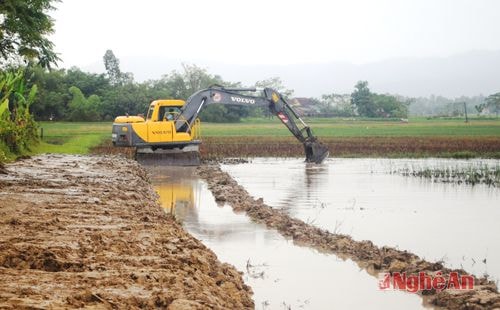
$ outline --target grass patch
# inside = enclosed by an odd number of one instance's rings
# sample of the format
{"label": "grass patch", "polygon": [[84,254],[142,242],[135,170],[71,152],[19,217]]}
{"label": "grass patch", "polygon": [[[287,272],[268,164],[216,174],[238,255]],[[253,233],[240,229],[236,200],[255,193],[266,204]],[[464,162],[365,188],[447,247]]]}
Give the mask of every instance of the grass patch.
{"label": "grass patch", "polygon": [[[428,119],[422,118],[410,119],[408,123],[404,122],[391,120],[378,120],[331,118],[313,118],[305,120],[311,127],[315,135],[322,137],[379,137],[430,136],[500,136],[500,120],[473,120],[467,123],[462,120],[456,119]],[[223,124],[209,123],[202,123],[202,135],[207,137],[230,136],[289,136],[291,135],[287,128],[276,118],[268,119],[261,118],[257,119],[245,119],[240,123]]]}
{"label": "grass patch", "polygon": [[462,183],[471,185],[482,184],[496,187],[500,185],[500,166],[491,167],[484,165],[476,167],[465,167],[467,168],[460,167],[438,168],[406,168],[397,172],[405,176],[412,176],[429,179],[435,182],[453,183],[462,184]]}
{"label": "grass patch", "polygon": [[458,151],[460,152],[455,152],[451,154],[451,158],[460,159],[469,159],[473,158],[478,157],[477,153],[476,152],[468,151]]}
{"label": "grass patch", "polygon": [[111,134],[111,122],[98,122],[94,123],[88,122],[40,122],[39,124],[42,131],[43,128],[43,138],[39,144],[33,147],[32,154],[47,153],[57,153],[80,154],[88,154],[92,148],[100,144],[105,140],[109,138]]}

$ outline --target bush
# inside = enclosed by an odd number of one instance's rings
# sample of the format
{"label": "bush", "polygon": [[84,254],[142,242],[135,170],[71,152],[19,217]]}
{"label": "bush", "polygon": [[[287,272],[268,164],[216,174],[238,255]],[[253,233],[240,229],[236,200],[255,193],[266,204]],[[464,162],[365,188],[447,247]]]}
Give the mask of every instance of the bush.
{"label": "bush", "polygon": [[0,162],[6,161],[9,157],[22,155],[29,151],[30,145],[38,140],[37,133],[38,127],[29,111],[29,108],[35,97],[37,89],[35,84],[28,91],[24,78],[24,72],[20,70],[16,72],[0,72]]}

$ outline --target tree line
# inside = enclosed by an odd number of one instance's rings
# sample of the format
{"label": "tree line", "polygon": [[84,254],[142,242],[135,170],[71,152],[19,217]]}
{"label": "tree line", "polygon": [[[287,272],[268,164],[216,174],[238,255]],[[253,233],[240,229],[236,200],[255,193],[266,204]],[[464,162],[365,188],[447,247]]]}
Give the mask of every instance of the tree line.
{"label": "tree line", "polygon": [[359,81],[355,86],[355,90],[350,94],[334,94],[323,95],[321,100],[317,100],[320,115],[325,116],[355,117],[358,116],[365,117],[390,118],[406,118],[410,116],[441,117],[459,117],[464,116],[465,112],[486,117],[496,115],[500,112],[500,92],[486,96],[481,95],[473,96],[463,96],[456,98],[448,98],[441,96],[432,95],[427,97],[407,97],[398,95],[380,94],[374,93],[370,91],[367,81]]}
{"label": "tree line", "polygon": [[[186,99],[198,90],[215,85],[230,87],[246,87],[239,82],[226,81],[220,75],[208,73],[207,69],[190,64],[183,64],[180,71],[175,70],[157,79],[153,79],[142,82],[136,82],[132,73],[121,71],[119,59],[109,49],[103,56],[106,73],[100,74],[85,72],[75,67],[68,69],[50,70],[40,67],[30,69],[30,85],[38,85],[39,92],[32,109],[37,119],[45,120],[92,121],[112,121],[115,116],[128,114],[133,115],[145,112],[150,102],[157,99],[165,98]],[[382,94],[371,91],[367,81],[358,81],[351,94],[327,94],[317,98],[306,98],[314,107],[300,108],[301,112],[309,116],[326,117],[408,118],[409,115],[432,116],[458,116],[464,114],[464,103],[469,113],[498,113],[500,93],[487,96],[463,97],[452,99],[437,96],[414,98],[388,94]],[[265,109],[252,107],[237,107],[215,104],[205,108],[200,115],[202,121],[215,122],[236,122],[245,117],[264,117],[269,115]],[[252,87],[272,87],[288,98],[292,98],[294,94],[293,90],[287,88],[278,76],[257,82]]]}
{"label": "tree line", "polygon": [[[131,73],[122,72],[119,65],[119,61],[111,50],[107,50],[103,58],[107,73],[100,74],[85,72],[75,67],[69,69],[49,70],[39,67],[29,69],[29,84],[38,85],[39,91],[32,110],[36,118],[40,120],[99,121],[111,121],[118,115],[133,115],[145,112],[151,101],[158,99],[167,99],[172,98],[185,100],[196,91],[214,85],[220,85],[228,87],[242,87],[241,83],[237,83],[225,81],[219,76],[208,73],[206,69],[191,64],[182,64],[182,70],[163,75],[160,79],[136,82]],[[241,117],[249,116],[259,112],[243,107],[217,106],[209,106],[202,112],[202,118],[207,121],[221,122],[225,121],[230,122],[238,121]]]}
{"label": "tree line", "polygon": [[[109,49],[103,56],[106,73],[100,74],[85,72],[75,67],[68,69],[50,70],[40,67],[28,68],[29,85],[37,85],[39,90],[32,111],[38,120],[98,121],[111,121],[115,116],[128,114],[133,115],[145,112],[150,102],[156,99],[172,98],[185,100],[198,90],[215,85],[230,87],[245,87],[239,82],[225,81],[221,76],[209,73],[206,69],[191,64],[182,64],[182,70],[163,75],[160,79],[153,79],[142,82],[136,82],[132,73],[122,72],[119,59]],[[360,81],[355,86],[353,93],[348,96],[334,94],[324,95],[320,99],[310,98],[316,107],[314,116],[352,116],[375,117],[407,117],[410,100],[386,94],[379,94],[371,92],[366,81]],[[262,117],[267,115],[265,109],[252,107],[237,107],[215,104],[205,108],[200,115],[202,121],[215,122],[235,122],[247,116]],[[294,91],[285,87],[279,76],[259,81],[252,86],[274,88],[286,97],[291,98]]]}
{"label": "tree line", "polygon": [[[32,108],[35,117],[40,120],[91,121],[111,121],[118,115],[132,115],[145,113],[150,102],[157,99],[186,99],[198,90],[215,85],[230,87],[246,87],[239,82],[226,81],[219,75],[210,73],[204,68],[191,64],[183,64],[180,71],[175,70],[159,78],[140,82],[135,81],[132,73],[121,71],[119,59],[109,49],[102,58],[107,72],[101,74],[85,72],[75,67],[68,69],[48,70],[39,66],[28,69],[29,85],[37,85],[39,91]],[[302,111],[305,115],[323,117],[406,118],[410,115],[435,116],[458,116],[464,113],[464,101],[470,113],[498,113],[498,93],[487,97],[480,96],[451,99],[437,96],[412,98],[395,95],[371,92],[367,81],[359,81],[351,94],[327,94],[317,98],[307,98],[314,106]],[[238,107],[214,104],[205,108],[199,116],[203,121],[214,122],[236,122],[245,117],[267,117],[269,112],[261,108],[249,107]],[[294,94],[293,90],[287,88],[278,76],[254,83],[250,86],[274,88],[288,98],[292,98]]]}

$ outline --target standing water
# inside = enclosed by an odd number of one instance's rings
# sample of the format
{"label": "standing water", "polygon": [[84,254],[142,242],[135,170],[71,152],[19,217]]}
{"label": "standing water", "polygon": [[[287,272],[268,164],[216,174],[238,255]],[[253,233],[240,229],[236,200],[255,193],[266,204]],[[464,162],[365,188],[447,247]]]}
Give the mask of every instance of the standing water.
{"label": "standing water", "polygon": [[[176,217],[190,233],[215,252],[220,260],[231,264],[244,273],[244,281],[253,288],[256,309],[309,309],[356,308],[413,309],[422,308],[422,300],[418,295],[396,291],[379,291],[377,278],[360,269],[358,265],[349,260],[344,261],[334,255],[326,255],[305,247],[296,246],[273,230],[268,230],[265,226],[251,222],[245,214],[235,214],[230,207],[217,205],[205,182],[196,177],[194,168],[170,167],[163,169],[150,169],[154,185],[160,196],[161,203],[167,212],[174,213]],[[280,193],[271,190],[267,193],[282,196],[290,192]],[[260,177],[253,180],[260,183]],[[250,166],[242,165],[250,170]]]}
{"label": "standing water", "polygon": [[449,168],[477,166],[499,166],[499,160],[392,159],[329,159],[322,166],[305,164],[300,160],[255,159],[251,163],[236,165],[226,165],[222,167],[255,198],[262,197],[269,206],[287,210],[289,215],[333,232],[351,235],[356,240],[370,240],[380,246],[387,245],[412,252],[429,261],[443,261],[447,267],[462,268],[479,276],[488,275],[495,280],[500,279],[500,226],[498,222],[500,215],[500,189],[481,184],[475,185],[440,183],[427,179],[403,176],[393,172],[401,169],[438,168],[444,169]]}

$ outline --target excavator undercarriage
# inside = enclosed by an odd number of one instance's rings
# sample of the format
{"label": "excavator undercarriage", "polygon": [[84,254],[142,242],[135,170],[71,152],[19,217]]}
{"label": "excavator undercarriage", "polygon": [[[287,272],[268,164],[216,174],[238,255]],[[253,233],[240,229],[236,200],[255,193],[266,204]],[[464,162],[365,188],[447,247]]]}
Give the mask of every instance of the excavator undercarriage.
{"label": "excavator undercarriage", "polygon": [[136,148],[135,158],[138,162],[144,165],[153,166],[159,165],[164,166],[197,166],[201,164],[199,149],[199,145],[190,145],[183,148],[158,149],[150,148]]}

